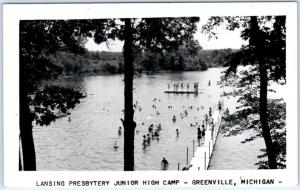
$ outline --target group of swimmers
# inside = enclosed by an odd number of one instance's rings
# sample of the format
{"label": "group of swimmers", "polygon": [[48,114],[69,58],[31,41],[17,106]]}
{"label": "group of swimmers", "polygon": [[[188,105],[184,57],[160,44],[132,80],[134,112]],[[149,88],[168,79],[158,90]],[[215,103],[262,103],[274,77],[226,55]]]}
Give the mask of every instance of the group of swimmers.
{"label": "group of swimmers", "polygon": [[[190,88],[190,83],[186,83],[186,85],[184,84],[183,82],[179,83],[181,82],[177,82],[173,84],[173,90],[176,91],[180,88],[182,89],[186,86],[187,90],[188,89]],[[199,82],[194,82],[193,84],[194,90],[198,90],[198,88]],[[168,89],[172,88],[171,87],[171,86],[168,82]]]}
{"label": "group of swimmers", "polygon": [[[188,110],[186,109],[181,113],[180,114],[181,119],[183,119],[183,118],[188,116]],[[172,117],[172,121],[175,122],[177,121],[177,119],[176,115],[173,115]],[[193,109],[193,106],[188,106],[188,109],[191,110]],[[197,111],[201,110],[200,109],[199,107],[197,107]],[[169,109],[173,108],[171,107],[173,106],[168,106]],[[204,109],[204,108],[205,107],[201,106],[201,109]],[[182,107],[185,108],[185,106]],[[196,116],[195,117],[196,119]],[[192,124],[191,125],[192,127]]]}
{"label": "group of swimmers", "polygon": [[155,137],[158,141],[159,140],[160,132],[162,129],[161,123],[159,123],[154,130],[153,126],[154,128],[154,126],[155,125],[151,124],[148,129],[148,133],[147,135],[143,135],[143,140],[142,145],[146,146],[151,144],[151,140],[155,139]]}

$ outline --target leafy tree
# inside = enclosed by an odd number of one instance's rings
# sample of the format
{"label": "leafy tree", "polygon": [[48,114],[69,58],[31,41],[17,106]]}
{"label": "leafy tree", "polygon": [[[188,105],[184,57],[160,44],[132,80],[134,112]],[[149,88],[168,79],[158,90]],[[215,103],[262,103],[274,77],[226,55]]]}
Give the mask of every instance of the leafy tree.
{"label": "leafy tree", "polygon": [[[20,69],[19,81],[20,89],[20,139],[22,147],[22,152],[23,164],[19,163],[20,169],[27,170],[36,170],[36,166],[35,151],[32,132],[33,123],[34,119],[39,125],[47,125],[57,118],[57,112],[67,113],[67,110],[73,108],[83,95],[73,90],[59,87],[47,87],[40,89],[40,82],[44,79],[50,78],[62,72],[61,66],[52,63],[47,56],[59,50],[70,51],[76,53],[80,53],[84,52],[83,43],[84,37],[88,37],[92,35],[90,25],[91,27],[91,21],[75,20],[66,21],[62,20],[22,20],[20,23],[20,47],[19,51]],[[95,20],[93,23],[100,26],[102,21]]]}
{"label": "leafy tree", "polygon": [[[264,154],[258,157],[267,157],[269,161],[262,161],[258,163],[259,168],[267,168],[274,169],[279,167],[284,168],[285,166],[286,143],[285,137],[286,133],[285,124],[285,104],[280,100],[272,99],[268,98],[268,92],[274,92],[267,87],[272,83],[285,84],[285,16],[272,16],[260,17],[252,16],[250,17],[211,17],[207,25],[203,26],[204,31],[209,32],[216,26],[223,22],[227,22],[227,29],[232,30],[242,27],[241,37],[245,40],[249,40],[249,45],[243,47],[240,52],[235,52],[230,58],[228,65],[229,67],[223,80],[224,85],[234,85],[238,89],[231,94],[240,97],[238,101],[241,105],[236,112],[228,117],[227,121],[232,121],[231,125],[234,120],[240,126],[232,130],[230,134],[236,134],[246,130],[253,130],[258,133],[242,142],[251,141],[259,137],[263,137],[267,149],[262,150]],[[240,72],[239,75],[235,75],[238,69],[238,65],[245,65],[246,69]],[[225,130],[229,126],[225,124]],[[209,33],[214,35],[217,33]]]}
{"label": "leafy tree", "polygon": [[196,40],[189,40],[185,45],[186,48],[189,53],[189,55],[193,58],[198,55],[199,50],[203,49],[202,48],[198,41]]}

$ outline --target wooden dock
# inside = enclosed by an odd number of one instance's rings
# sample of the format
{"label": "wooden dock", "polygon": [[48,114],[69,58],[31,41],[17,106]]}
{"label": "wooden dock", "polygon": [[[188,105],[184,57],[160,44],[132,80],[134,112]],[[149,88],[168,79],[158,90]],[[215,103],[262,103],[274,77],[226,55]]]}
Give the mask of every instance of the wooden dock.
{"label": "wooden dock", "polygon": [[219,129],[221,122],[222,115],[222,111],[216,110],[215,110],[212,115],[213,116],[209,119],[214,121],[214,127],[210,124],[207,125],[204,140],[203,139],[200,146],[198,146],[198,142],[196,150],[193,155],[194,155],[189,165],[189,170],[192,171],[207,170],[209,165],[210,159],[212,155],[217,137],[218,135]]}

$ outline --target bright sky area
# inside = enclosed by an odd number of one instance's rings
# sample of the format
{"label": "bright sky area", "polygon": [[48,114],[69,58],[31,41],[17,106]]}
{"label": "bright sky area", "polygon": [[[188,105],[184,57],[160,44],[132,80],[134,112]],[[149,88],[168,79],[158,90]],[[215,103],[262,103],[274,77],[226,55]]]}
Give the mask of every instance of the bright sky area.
{"label": "bright sky area", "polygon": [[[217,35],[217,39],[213,38],[209,39],[207,34],[205,34],[201,33],[202,24],[203,26],[207,21],[208,17],[201,17],[199,22],[197,28],[198,29],[194,36],[199,42],[203,49],[223,49],[227,48],[238,49],[243,45],[247,44],[247,42],[243,41],[240,36],[240,30],[230,31],[229,31],[225,29],[225,25],[222,25],[217,28],[216,27]],[[89,39],[86,44],[86,48],[91,51],[106,51],[121,52],[123,47],[123,42],[118,40],[114,41],[111,41],[107,43],[103,43],[99,45],[94,43],[93,39]]]}

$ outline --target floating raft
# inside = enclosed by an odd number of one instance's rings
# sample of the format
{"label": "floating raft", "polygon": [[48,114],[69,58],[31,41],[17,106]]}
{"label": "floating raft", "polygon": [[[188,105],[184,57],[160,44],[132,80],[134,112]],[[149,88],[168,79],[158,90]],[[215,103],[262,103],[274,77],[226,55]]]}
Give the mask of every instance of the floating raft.
{"label": "floating raft", "polygon": [[173,90],[166,90],[163,92],[168,93],[173,93],[177,94],[190,93],[195,94],[199,92],[197,91],[181,91],[175,90],[177,91]]}
{"label": "floating raft", "polygon": [[197,90],[166,90],[163,92],[167,93],[182,94],[186,93],[187,94],[194,94],[203,93],[198,91],[202,90],[206,90],[204,89],[199,89]]}
{"label": "floating raft", "polygon": [[203,143],[199,148],[198,146],[191,161],[189,166],[189,170],[194,171],[203,170],[207,170],[209,166],[209,164],[214,148],[214,147],[218,134],[222,116],[222,112],[215,110],[213,114],[212,113],[212,118],[215,124],[214,130],[213,128],[212,130],[212,126],[209,124],[206,129],[206,134],[204,138],[205,138]]}

